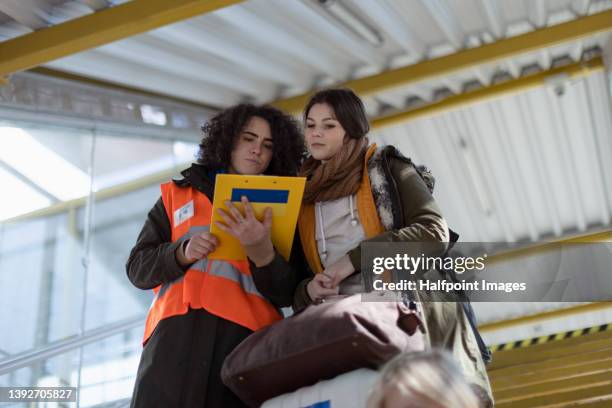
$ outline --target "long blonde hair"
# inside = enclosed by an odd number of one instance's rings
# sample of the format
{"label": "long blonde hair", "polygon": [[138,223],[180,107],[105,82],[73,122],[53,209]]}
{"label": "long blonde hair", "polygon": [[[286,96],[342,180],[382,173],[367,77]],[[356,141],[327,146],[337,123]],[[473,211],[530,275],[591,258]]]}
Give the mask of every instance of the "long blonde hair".
{"label": "long blonde hair", "polygon": [[401,406],[419,408],[476,408],[480,406],[478,398],[464,379],[460,370],[448,354],[441,350],[431,350],[431,351],[400,354],[386,364],[370,392],[367,408],[381,408],[389,406]]}

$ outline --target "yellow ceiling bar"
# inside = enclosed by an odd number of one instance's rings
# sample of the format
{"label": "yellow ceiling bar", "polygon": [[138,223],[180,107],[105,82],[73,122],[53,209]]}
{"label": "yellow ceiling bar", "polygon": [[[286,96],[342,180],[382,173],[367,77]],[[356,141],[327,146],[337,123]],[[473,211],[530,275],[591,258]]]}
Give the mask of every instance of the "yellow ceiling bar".
{"label": "yellow ceiling bar", "polygon": [[515,79],[510,80],[453,96],[444,99],[421,107],[388,115],[374,119],[370,122],[374,128],[380,128],[443,113],[450,110],[460,108],[478,102],[486,101],[506,95],[520,92],[545,85],[546,81],[550,78],[559,75],[565,75],[572,77],[587,75],[596,71],[603,71],[604,63],[602,58],[598,57],[589,61],[571,64]]}
{"label": "yellow ceiling bar", "polygon": [[134,35],[142,33],[176,22],[238,3],[243,0],[132,0],[132,1],[81,17],[0,43],[0,76],[31,68],[59,58],[90,49]]}
{"label": "yellow ceiling bar", "polygon": [[42,66],[27,70],[27,72],[43,75],[47,77],[77,82],[107,89],[118,90],[123,92],[134,93],[143,96],[158,98],[162,98],[167,101],[190,105],[201,109],[220,110],[220,108],[216,106],[205,105],[198,101],[174,96],[127,85],[119,83],[72,73],[66,71],[58,70]]}
{"label": "yellow ceiling bar", "polygon": [[[556,45],[560,43],[577,40],[585,37],[612,30],[612,9],[564,23],[540,29],[524,34],[505,39],[475,48],[466,49],[453,54],[425,61],[405,67],[391,70],[382,73],[359,79],[346,82],[337,86],[349,87],[361,96],[367,96],[388,89],[422,81],[439,76],[493,62],[527,52]],[[305,105],[312,92],[285,99],[279,100],[273,103],[277,107],[289,112],[299,112]]]}

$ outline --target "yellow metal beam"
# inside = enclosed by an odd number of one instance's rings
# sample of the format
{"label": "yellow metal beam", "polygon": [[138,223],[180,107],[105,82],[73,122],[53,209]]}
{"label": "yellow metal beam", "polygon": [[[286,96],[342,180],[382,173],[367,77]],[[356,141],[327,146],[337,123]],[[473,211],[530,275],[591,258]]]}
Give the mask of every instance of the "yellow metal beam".
{"label": "yellow metal beam", "polygon": [[604,70],[604,63],[602,58],[598,57],[588,61],[571,64],[500,83],[484,87],[479,89],[448,97],[443,100],[413,109],[376,118],[371,121],[372,127],[380,128],[443,113],[453,109],[457,109],[468,105],[489,100],[543,86],[549,78],[559,75],[566,75],[570,77],[585,76],[591,73]]}
{"label": "yellow metal beam", "polygon": [[501,251],[494,254],[488,255],[487,260],[488,264],[501,262],[545,252],[558,250],[560,244],[582,244],[608,242],[612,242],[612,229],[607,229],[601,231],[588,233],[545,242],[530,244],[523,247]]}
{"label": "yellow metal beam", "polygon": [[0,76],[0,87],[3,86],[8,85],[9,81],[9,79],[8,75],[6,76]]}
{"label": "yellow metal beam", "polygon": [[605,360],[610,358],[611,352],[610,348],[605,350],[600,350],[589,353],[573,354],[569,354],[548,360],[530,364],[522,364],[505,367],[498,369],[488,370],[489,376],[497,378],[507,377],[520,375],[527,372],[547,372],[548,370],[568,368],[584,364],[587,364]]}
{"label": "yellow metal beam", "polygon": [[543,382],[542,383],[518,387],[506,390],[495,390],[494,394],[495,400],[499,402],[506,401],[520,400],[548,395],[555,394],[560,390],[576,389],[589,387],[596,383],[605,383],[612,378],[612,371],[602,371],[604,372],[593,373],[562,379]]}
{"label": "yellow metal beam", "polygon": [[[597,398],[604,398],[608,399],[612,397],[612,382],[604,380],[583,386],[570,387],[569,389],[560,389],[555,393],[533,397],[529,397],[522,399],[517,399],[522,397],[519,395],[512,399],[502,400],[496,401],[495,407],[499,408],[524,408],[545,407],[552,406],[559,407],[578,406],[583,400],[586,402],[595,400]],[[608,400],[609,405],[612,401]]]}
{"label": "yellow metal beam", "polygon": [[479,330],[484,333],[494,331],[525,324],[532,324],[534,323],[561,317],[566,317],[574,315],[604,310],[612,308],[612,302],[595,302],[593,303],[583,304],[576,306],[539,313],[502,321],[487,323],[479,325]]}
{"label": "yellow metal beam", "polygon": [[0,43],[0,76],[31,68],[59,58],[90,49],[137,34],[148,31],[198,15],[206,13],[241,2],[241,0],[133,0],[123,4],[53,26]]}
{"label": "yellow metal beam", "polygon": [[36,67],[27,71],[37,74],[43,75],[48,77],[78,82],[86,84],[124,92],[134,93],[139,95],[163,99],[167,101],[190,105],[198,108],[210,110],[219,110],[222,108],[215,106],[205,105],[198,101],[189,99],[185,99],[168,94],[164,94],[122,84],[67,72],[46,67]]}
{"label": "yellow metal beam", "polygon": [[575,406],[575,407],[584,408],[610,408],[612,405],[612,394],[607,396],[595,399],[589,399],[586,401],[582,401],[579,406]]}
{"label": "yellow metal beam", "polygon": [[[363,97],[388,89],[422,81],[450,73],[493,62],[527,52],[556,45],[560,43],[577,40],[585,37],[612,30],[612,9],[564,23],[536,30],[528,33],[505,39],[479,47],[463,50],[453,54],[437,58],[363,78],[346,82],[337,86],[350,88]],[[275,106],[289,112],[299,112],[305,105],[312,92],[273,102]]]}
{"label": "yellow metal beam", "polygon": [[526,371],[525,373],[513,376],[502,376],[498,378],[490,375],[491,386],[496,392],[516,388],[520,386],[524,386],[537,384],[548,381],[564,379],[571,377],[606,371],[612,372],[612,358],[573,366],[568,368],[564,367],[554,369],[546,370],[543,376],[544,372],[532,371]]}

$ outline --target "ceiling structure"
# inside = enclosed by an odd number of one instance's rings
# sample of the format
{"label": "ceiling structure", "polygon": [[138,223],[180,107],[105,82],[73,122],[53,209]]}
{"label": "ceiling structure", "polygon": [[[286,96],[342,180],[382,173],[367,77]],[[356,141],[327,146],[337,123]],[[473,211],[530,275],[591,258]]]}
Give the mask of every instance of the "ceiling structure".
{"label": "ceiling structure", "polygon": [[[89,43],[110,42],[93,49],[45,62],[46,74],[62,71],[213,107],[224,107],[241,101],[272,102],[290,111],[298,111],[310,89],[345,83],[362,95],[376,130],[371,137],[380,143],[392,144],[416,161],[430,166],[438,180],[437,196],[450,223],[469,241],[496,242],[536,241],[609,226],[612,207],[610,92],[599,56],[612,26],[612,1],[375,1],[252,0],[248,1],[179,2],[173,11],[162,5],[154,17],[166,23],[196,12],[205,14],[116,41],[122,33],[100,34]],[[81,21],[102,24],[90,18],[110,12],[127,19],[120,8],[132,5],[131,13],[144,12],[141,1],[3,1],[0,33],[4,38],[0,50],[16,40],[28,45],[28,36],[44,35],[44,27],[58,28]],[[520,78],[540,73],[540,80],[529,89],[518,84]],[[506,86],[513,95],[484,102],[477,102],[497,97],[491,89]],[[434,116],[436,107],[454,98],[460,102]],[[59,44],[72,45],[73,40],[57,36]],[[471,101],[460,100],[479,91],[482,95]],[[423,116],[415,116],[415,108],[429,110]],[[130,21],[115,22],[117,32]],[[587,67],[583,61],[594,58],[598,60]],[[158,6],[149,3],[148,14]]]}
{"label": "ceiling structure", "polygon": [[[394,145],[417,163],[429,166],[437,180],[435,195],[451,227],[459,232],[463,241],[490,243],[516,242],[531,243],[609,229],[612,215],[612,126],[609,70],[601,58],[609,47],[612,27],[612,0],[463,0],[391,1],[348,0],[326,1],[296,0],[202,1],[14,0],[0,3],[0,75],[41,65],[29,72],[14,74],[3,91],[7,95],[0,103],[0,116],[5,120],[15,105],[17,91],[8,89],[16,81],[59,81],[81,79],[88,86],[110,86],[126,95],[147,94],[169,118],[171,109],[190,110],[191,124],[179,138],[198,141],[196,110],[210,112],[240,102],[271,103],[297,113],[311,90],[332,85],[351,86],[362,96],[375,129],[369,137],[377,143]],[[55,50],[42,53],[37,45],[47,26]],[[176,141],[170,121],[148,124],[168,131],[155,137]],[[114,30],[94,30],[113,12]],[[165,97],[174,98],[172,108],[162,104]],[[67,33],[61,31],[67,23],[76,24]],[[31,110],[30,120],[35,121],[36,109]]]}
{"label": "ceiling structure", "polygon": [[[162,24],[172,21],[166,14],[179,13],[181,4],[190,9],[180,14],[181,18],[207,10],[204,6],[197,8],[192,3],[210,4],[211,12],[117,41],[129,23],[136,26],[144,12],[153,13],[152,4],[166,2],[120,1],[5,1],[0,7],[6,18],[0,29],[0,36],[4,37],[0,53],[13,50],[13,55],[6,54],[0,70],[4,74],[27,68],[34,62],[53,68],[220,107],[227,106],[245,99],[267,102],[295,96],[314,88],[368,77],[395,69],[474,49],[541,29],[599,14],[600,21],[591,20],[575,30],[584,34],[573,37],[567,33],[551,33],[543,45],[552,45],[564,39],[580,39],[561,46],[551,46],[537,53],[517,56],[521,52],[542,46],[532,39],[522,40],[515,45],[516,49],[502,51],[513,58],[485,64],[493,55],[477,56],[477,60],[463,62],[464,66],[479,65],[456,76],[435,77],[462,68],[454,61],[446,65],[445,72],[435,71],[433,84],[422,84],[420,91],[412,93],[399,89],[400,94],[377,98],[382,106],[404,107],[405,100],[433,89],[447,88],[458,94],[466,83],[476,81],[484,85],[504,75],[518,77],[526,66],[537,64],[544,70],[550,68],[556,58],[568,56],[577,61],[584,50],[601,44],[610,26],[610,13],[603,13],[612,7],[611,1],[508,1],[468,0],[459,2],[437,1],[319,1],[307,0],[196,1],[179,0],[173,11],[161,6],[157,14],[148,16]],[[62,32],[62,28],[85,31],[85,22],[94,27],[82,35],[97,32],[98,37],[76,44]],[[105,34],[97,26],[107,21],[96,17],[111,13],[123,22],[114,22],[117,33]],[[53,55],[40,55],[39,47],[63,45],[63,50]],[[376,85],[387,81],[387,88],[395,86],[396,79],[388,76],[371,78]],[[51,31],[40,30],[42,22],[32,23],[42,15]],[[39,45],[52,33],[55,43]],[[141,23],[141,32],[153,25]],[[131,21],[124,21],[129,13],[133,14]],[[124,36],[138,31],[134,29]]]}

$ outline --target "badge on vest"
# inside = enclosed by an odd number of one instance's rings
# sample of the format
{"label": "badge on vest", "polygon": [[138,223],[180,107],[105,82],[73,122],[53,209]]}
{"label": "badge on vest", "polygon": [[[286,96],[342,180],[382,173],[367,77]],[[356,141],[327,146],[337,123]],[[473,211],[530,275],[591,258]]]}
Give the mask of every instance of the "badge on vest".
{"label": "badge on vest", "polygon": [[174,212],[173,217],[174,223],[174,227],[176,227],[185,221],[194,216],[194,201],[192,200]]}

